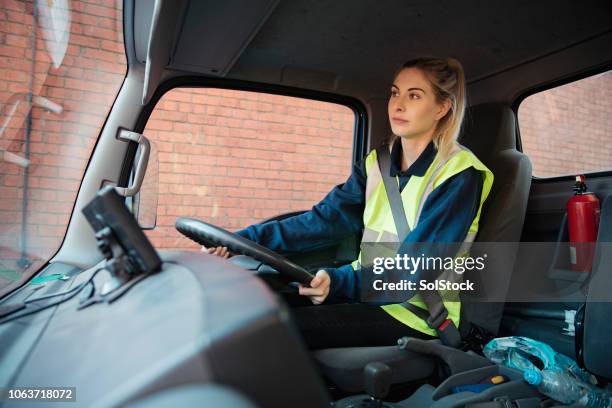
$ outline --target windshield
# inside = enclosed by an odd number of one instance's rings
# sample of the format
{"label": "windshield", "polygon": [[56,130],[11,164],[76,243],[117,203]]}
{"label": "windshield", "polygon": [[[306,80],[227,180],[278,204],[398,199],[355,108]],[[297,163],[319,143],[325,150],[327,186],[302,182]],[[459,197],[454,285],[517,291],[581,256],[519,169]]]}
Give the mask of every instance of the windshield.
{"label": "windshield", "polygon": [[62,242],[84,171],[101,128],[125,76],[127,67],[123,41],[122,1],[102,0],[94,3],[72,2],[66,0],[8,1],[0,2],[0,74],[3,79],[0,83],[0,289],[39,268],[56,252]]}

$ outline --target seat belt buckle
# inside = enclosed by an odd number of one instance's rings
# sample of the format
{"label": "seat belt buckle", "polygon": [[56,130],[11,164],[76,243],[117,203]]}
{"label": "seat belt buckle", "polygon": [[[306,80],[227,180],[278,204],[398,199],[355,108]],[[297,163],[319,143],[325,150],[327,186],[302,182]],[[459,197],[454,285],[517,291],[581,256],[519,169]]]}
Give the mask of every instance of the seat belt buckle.
{"label": "seat belt buckle", "polygon": [[446,319],[435,329],[443,345],[454,348],[458,348],[461,343],[461,337],[458,329],[454,323],[451,319]]}

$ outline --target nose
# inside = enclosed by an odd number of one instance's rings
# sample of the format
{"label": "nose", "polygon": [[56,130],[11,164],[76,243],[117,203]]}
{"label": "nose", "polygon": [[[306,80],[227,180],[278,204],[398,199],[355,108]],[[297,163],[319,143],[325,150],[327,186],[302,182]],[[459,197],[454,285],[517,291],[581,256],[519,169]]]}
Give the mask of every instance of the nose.
{"label": "nose", "polygon": [[394,111],[397,112],[404,112],[405,110],[405,108],[403,102],[399,101],[396,101],[394,108]]}
{"label": "nose", "polygon": [[393,106],[393,110],[396,112],[401,112],[405,111],[405,101],[402,95],[399,97],[395,98],[392,100]]}

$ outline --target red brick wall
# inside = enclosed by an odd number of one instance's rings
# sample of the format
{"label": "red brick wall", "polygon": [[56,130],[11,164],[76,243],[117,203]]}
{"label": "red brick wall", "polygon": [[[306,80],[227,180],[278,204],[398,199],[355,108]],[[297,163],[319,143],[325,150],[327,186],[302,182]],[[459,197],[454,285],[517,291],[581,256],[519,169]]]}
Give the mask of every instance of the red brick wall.
{"label": "red brick wall", "polygon": [[309,209],[337,184],[344,182],[350,173],[352,153],[354,114],[349,108],[335,104],[261,93],[215,89],[173,89],[162,98],[146,127],[145,134],[155,142],[159,155],[159,197],[157,229],[146,232],[158,248],[200,248],[175,232],[174,225],[177,216],[189,216],[201,219],[231,230],[235,230],[278,214],[292,211]]}
{"label": "red brick wall", "polygon": [[574,174],[612,169],[612,71],[594,76],[533,95],[524,100],[519,109],[518,117],[524,151],[532,160],[534,176],[543,177]]}
{"label": "red brick wall", "polygon": [[[4,124],[12,108],[11,101],[20,101],[0,140],[0,156],[3,149],[24,158],[28,105],[27,93],[31,90],[34,95],[44,97],[64,108],[61,113],[53,113],[35,105],[32,111],[27,218],[27,254],[33,269],[50,257],[61,244],[83,173],[96,139],[126,72],[126,65],[121,27],[122,10],[117,8],[122,2],[107,1],[101,5],[94,1],[87,3],[71,2],[69,43],[61,67],[54,67],[44,40],[41,25],[43,14],[38,10],[39,17],[36,24],[34,18],[34,6],[32,1],[5,0],[0,7],[0,122]],[[15,264],[20,257],[24,168],[0,159],[0,288],[7,280],[11,280],[23,269]]]}
{"label": "red brick wall", "polygon": [[[323,197],[332,186],[343,181],[350,170],[353,116],[347,108],[324,103],[260,94],[243,95],[234,91],[206,90],[190,92],[176,90],[169,93],[155,112],[147,128],[159,151],[159,188],[158,229],[149,233],[155,244],[167,248],[196,248],[186,240],[180,239],[173,227],[176,216],[196,216],[233,229],[282,212],[308,208]],[[61,244],[83,172],[100,129],[125,74],[125,60],[118,2],[72,2],[69,44],[62,66],[54,68],[45,46],[39,23],[34,35],[33,2],[5,1],[0,9],[0,73],[5,80],[0,83],[1,121],[10,114],[10,97],[17,92],[29,92],[32,63],[34,68],[33,94],[45,97],[64,108],[60,115],[35,107],[32,111],[27,222],[27,256],[34,268],[50,257]],[[20,256],[24,169],[12,163],[0,162],[0,286],[4,285],[9,272],[23,270],[15,264]],[[27,100],[22,98],[19,108],[10,121],[0,143],[0,148],[23,157],[25,152]]]}

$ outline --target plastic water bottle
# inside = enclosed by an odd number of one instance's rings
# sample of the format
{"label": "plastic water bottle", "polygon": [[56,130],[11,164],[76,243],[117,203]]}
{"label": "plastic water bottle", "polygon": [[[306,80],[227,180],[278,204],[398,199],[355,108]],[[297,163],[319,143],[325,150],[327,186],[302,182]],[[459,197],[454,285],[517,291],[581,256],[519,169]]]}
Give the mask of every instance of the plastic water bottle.
{"label": "plastic water bottle", "polygon": [[597,381],[595,377],[578,366],[577,362],[565,355],[557,352],[555,356],[555,366],[560,370],[565,370],[572,376],[588,384],[597,385]]}
{"label": "plastic water bottle", "polygon": [[557,370],[553,371],[547,370],[540,371],[536,369],[526,369],[523,374],[525,381],[537,387],[540,392],[559,402],[566,404],[573,404],[578,407],[601,408],[608,408],[612,407],[612,394],[594,389],[589,385],[579,381],[569,375]]}
{"label": "plastic water bottle", "polygon": [[[529,369],[542,369],[550,371],[556,371],[567,372],[577,380],[588,384],[597,385],[595,377],[579,367],[574,360],[556,351],[547,344],[529,338],[517,336],[511,336],[493,339],[484,347],[483,352],[488,359],[497,364],[501,364],[524,372]],[[533,362],[533,357],[542,363],[538,366]]]}

